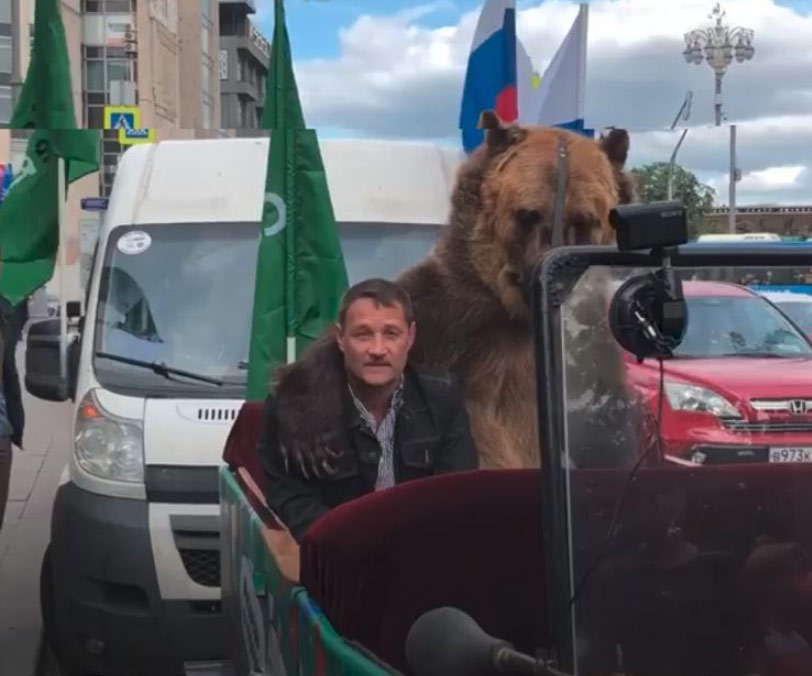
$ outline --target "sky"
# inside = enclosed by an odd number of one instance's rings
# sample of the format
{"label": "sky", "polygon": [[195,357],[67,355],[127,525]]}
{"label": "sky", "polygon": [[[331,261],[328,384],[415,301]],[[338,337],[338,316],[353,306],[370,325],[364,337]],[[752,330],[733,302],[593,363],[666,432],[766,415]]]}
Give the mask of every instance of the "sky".
{"label": "sky", "polygon": [[[732,0],[722,3],[728,25],[754,29],[755,57],[742,65],[734,61],[722,81],[725,125],[714,127],[713,95],[714,77],[710,66],[687,64],[682,55],[685,31],[711,26],[709,14],[717,0],[592,0],[590,4],[585,124],[598,130],[610,126],[627,128],[631,137],[629,168],[655,161],[667,161],[685,125],[690,128],[676,160],[717,191],[717,204],[728,204],[731,122],[737,125],[737,164],[743,176],[737,187],[737,204],[812,204],[812,0]],[[458,116],[466,64],[482,0],[286,0],[286,13],[296,76],[308,126],[316,128],[322,138],[378,138],[426,141],[459,147]],[[518,0],[518,33],[539,72],[543,72],[577,14],[577,2],[566,0]],[[258,26],[269,39],[273,31],[273,0],[256,0]],[[694,94],[689,118],[669,130],[688,90]]]}

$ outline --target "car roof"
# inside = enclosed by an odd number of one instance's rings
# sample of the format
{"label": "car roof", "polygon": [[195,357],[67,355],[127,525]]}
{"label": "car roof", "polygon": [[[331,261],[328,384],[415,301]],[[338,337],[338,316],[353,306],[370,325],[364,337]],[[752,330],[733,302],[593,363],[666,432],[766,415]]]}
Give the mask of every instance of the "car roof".
{"label": "car roof", "polygon": [[702,281],[692,280],[683,282],[683,290],[686,297],[717,297],[721,296],[726,297],[744,297],[757,296],[758,294],[743,286],[731,283],[711,281]]}

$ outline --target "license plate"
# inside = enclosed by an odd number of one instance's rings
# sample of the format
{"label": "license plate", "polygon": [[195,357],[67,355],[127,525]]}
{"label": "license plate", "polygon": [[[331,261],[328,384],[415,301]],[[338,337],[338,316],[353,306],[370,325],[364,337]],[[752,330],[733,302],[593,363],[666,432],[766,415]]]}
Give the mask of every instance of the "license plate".
{"label": "license plate", "polygon": [[775,447],[770,449],[769,454],[769,462],[774,463],[812,463],[812,448],[806,447]]}

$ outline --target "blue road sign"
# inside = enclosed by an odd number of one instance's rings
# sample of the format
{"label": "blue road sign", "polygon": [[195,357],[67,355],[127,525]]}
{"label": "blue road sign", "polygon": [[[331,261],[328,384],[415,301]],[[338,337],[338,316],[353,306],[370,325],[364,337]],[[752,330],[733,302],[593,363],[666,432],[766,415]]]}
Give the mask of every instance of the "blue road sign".
{"label": "blue road sign", "polygon": [[135,116],[133,113],[115,112],[111,114],[111,129],[135,129]]}
{"label": "blue road sign", "polygon": [[109,199],[105,197],[89,197],[81,199],[81,209],[87,211],[105,211],[108,207]]}

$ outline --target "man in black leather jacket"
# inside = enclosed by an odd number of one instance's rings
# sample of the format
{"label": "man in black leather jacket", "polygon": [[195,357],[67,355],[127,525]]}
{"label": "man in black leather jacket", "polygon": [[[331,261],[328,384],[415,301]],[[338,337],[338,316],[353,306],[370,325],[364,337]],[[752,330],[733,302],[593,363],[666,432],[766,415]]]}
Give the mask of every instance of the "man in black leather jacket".
{"label": "man in black leather jacket", "polygon": [[441,473],[477,469],[478,457],[460,391],[449,374],[421,370],[406,364],[416,333],[410,298],[399,286],[386,280],[373,279],[354,285],[345,295],[335,333],[316,342],[299,361],[281,371],[273,394],[267,398],[259,450],[268,479],[267,502],[298,541],[313,522],[333,507],[375,490],[383,490],[401,482]]}

